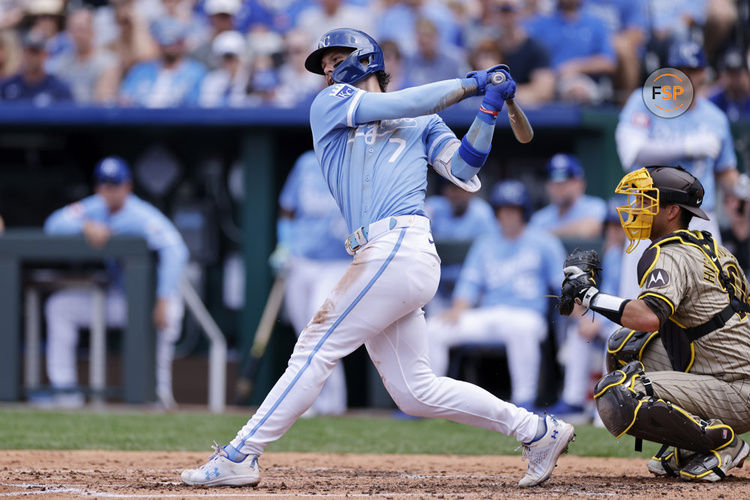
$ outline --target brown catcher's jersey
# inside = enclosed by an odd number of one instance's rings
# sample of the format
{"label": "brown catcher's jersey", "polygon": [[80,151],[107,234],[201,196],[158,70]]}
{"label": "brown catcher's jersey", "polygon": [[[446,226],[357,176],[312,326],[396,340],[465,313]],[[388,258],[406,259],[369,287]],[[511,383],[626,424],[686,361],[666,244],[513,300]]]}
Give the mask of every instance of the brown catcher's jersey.
{"label": "brown catcher's jersey", "polygon": [[[682,230],[670,234],[652,243],[639,262],[638,275],[641,291],[639,297],[665,311],[674,325],[662,323],[662,341],[665,342],[664,329],[678,330],[681,341],[687,350],[685,370],[691,373],[711,375],[728,382],[750,378],[750,320],[745,312],[734,313],[723,326],[697,339],[691,345],[684,331],[672,327],[676,325],[684,329],[703,325],[729,305],[729,295],[720,282],[719,271],[712,261],[707,251],[682,236],[689,231]],[[734,285],[737,297],[740,301],[748,303],[748,283],[736,259],[728,250],[714,243],[713,252]],[[709,241],[699,231],[690,231],[688,235],[701,240],[703,247]],[[665,344],[672,359],[670,348]]]}

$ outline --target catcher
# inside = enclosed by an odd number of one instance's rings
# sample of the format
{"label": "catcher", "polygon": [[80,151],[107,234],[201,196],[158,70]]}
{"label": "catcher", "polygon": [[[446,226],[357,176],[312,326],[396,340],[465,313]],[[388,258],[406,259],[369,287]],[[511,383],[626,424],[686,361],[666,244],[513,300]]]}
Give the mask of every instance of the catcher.
{"label": "catcher", "polygon": [[703,186],[695,177],[680,167],[654,166],[632,171],[621,180],[615,192],[628,195],[628,203],[617,210],[630,243],[626,251],[631,252],[640,240],[648,238],[652,242],[637,265],[641,294],[633,301],[597,291],[599,260],[595,252],[575,251],[566,259],[559,312],[569,316],[576,302],[625,327],[614,332],[608,342],[607,364],[609,373],[598,382],[594,395],[600,416],[607,429],[617,437],[627,434],[635,436],[638,451],[643,438],[664,445],[648,464],[648,470],[658,476],[678,476],[684,479],[715,481],[723,479],[731,468],[742,466],[750,448],[738,435],[750,430],[750,328],[747,281],[733,255],[714,241],[710,233],[686,230],[692,217],[708,218],[700,208],[704,193]]}

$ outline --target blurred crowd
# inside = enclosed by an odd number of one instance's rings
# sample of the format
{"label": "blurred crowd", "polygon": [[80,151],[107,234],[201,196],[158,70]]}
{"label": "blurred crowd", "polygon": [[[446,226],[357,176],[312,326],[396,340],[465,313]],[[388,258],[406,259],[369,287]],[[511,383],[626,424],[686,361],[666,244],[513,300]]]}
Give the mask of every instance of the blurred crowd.
{"label": "blurred crowd", "polygon": [[[0,101],[30,101],[40,106],[67,100],[86,105],[138,106],[156,108],[187,106],[269,106],[293,107],[309,103],[322,86],[322,80],[304,70],[304,59],[323,32],[336,27],[354,27],[374,35],[382,45],[393,90],[438,80],[463,76],[467,71],[507,63],[519,85],[517,99],[529,107],[559,100],[578,104],[623,103],[648,73],[664,65],[668,45],[677,40],[689,39],[704,45],[712,70],[705,92],[726,95],[731,102],[750,103],[750,76],[748,69],[750,34],[750,0],[0,0]],[[748,104],[732,106],[735,120],[748,114]]]}

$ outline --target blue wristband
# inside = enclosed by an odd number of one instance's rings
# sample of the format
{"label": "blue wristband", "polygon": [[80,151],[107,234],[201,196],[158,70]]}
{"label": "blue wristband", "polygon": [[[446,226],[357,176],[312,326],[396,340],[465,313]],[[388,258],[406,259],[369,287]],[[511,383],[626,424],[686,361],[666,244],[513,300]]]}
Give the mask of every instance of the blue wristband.
{"label": "blue wristband", "polygon": [[461,141],[458,151],[461,158],[469,165],[475,168],[481,168],[484,164],[491,150],[491,148],[484,152],[479,151],[472,146],[466,136],[464,136]]}

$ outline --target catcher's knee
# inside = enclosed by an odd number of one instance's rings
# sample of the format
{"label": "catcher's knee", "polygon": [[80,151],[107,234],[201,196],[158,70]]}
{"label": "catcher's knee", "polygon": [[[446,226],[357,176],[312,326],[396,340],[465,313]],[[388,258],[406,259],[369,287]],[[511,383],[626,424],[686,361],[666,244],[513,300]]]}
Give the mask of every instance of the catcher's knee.
{"label": "catcher's knee", "polygon": [[658,331],[652,332],[645,332],[633,330],[625,327],[621,327],[609,336],[607,343],[607,351],[606,360],[607,370],[610,372],[620,369],[632,361],[641,361],[644,352],[647,346],[653,339],[659,335]]}
{"label": "catcher's knee", "polygon": [[698,452],[705,452],[722,448],[734,439],[734,432],[731,427],[720,423],[712,425],[705,421],[694,417],[680,407],[662,399],[649,390],[652,394],[646,394],[645,388],[651,386],[643,370],[643,365],[636,360],[606,375],[596,384],[594,396],[599,414],[606,428],[616,437],[628,434],[634,437]]}

